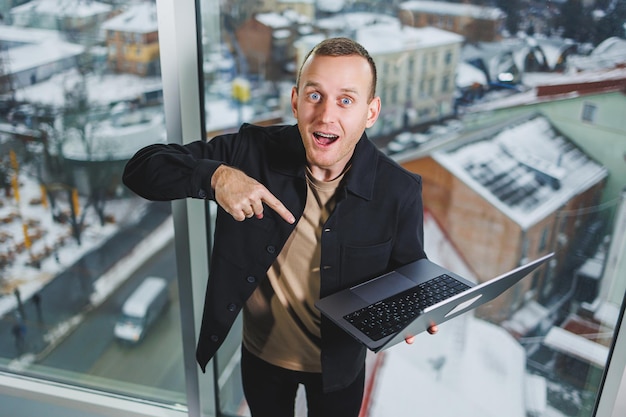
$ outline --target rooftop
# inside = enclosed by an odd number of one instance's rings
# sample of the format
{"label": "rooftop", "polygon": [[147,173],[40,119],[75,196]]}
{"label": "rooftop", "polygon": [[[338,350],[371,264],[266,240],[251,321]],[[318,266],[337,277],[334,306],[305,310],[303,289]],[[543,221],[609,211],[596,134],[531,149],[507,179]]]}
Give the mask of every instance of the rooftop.
{"label": "rooftop", "polygon": [[571,198],[607,177],[607,170],[589,157],[572,142],[553,127],[546,117],[535,114],[511,122],[507,127],[503,127],[495,132],[479,135],[477,139],[454,148],[433,153],[433,158],[523,228],[528,228],[565,205]]}

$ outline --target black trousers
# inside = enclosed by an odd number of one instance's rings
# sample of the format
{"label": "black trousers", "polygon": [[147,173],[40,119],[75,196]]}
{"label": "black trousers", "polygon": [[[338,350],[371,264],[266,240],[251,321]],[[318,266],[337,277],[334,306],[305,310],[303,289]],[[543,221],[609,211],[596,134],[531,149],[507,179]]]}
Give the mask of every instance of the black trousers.
{"label": "black trousers", "polygon": [[260,359],[242,347],[241,369],[244,392],[252,417],[294,417],[295,401],[297,390],[300,384],[304,385],[306,394],[308,417],[358,417],[363,399],[365,379],[365,366],[355,381],[351,385],[344,389],[327,393],[323,392],[321,374],[294,371],[275,366]]}

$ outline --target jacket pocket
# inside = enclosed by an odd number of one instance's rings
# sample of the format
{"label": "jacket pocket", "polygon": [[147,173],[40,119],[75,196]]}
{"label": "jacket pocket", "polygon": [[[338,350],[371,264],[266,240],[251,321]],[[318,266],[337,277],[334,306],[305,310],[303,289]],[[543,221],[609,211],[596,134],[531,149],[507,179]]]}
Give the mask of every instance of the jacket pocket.
{"label": "jacket pocket", "polygon": [[342,272],[341,277],[342,285],[347,286],[362,282],[375,277],[387,271],[393,243],[389,240],[378,244],[365,246],[345,245],[342,250]]}

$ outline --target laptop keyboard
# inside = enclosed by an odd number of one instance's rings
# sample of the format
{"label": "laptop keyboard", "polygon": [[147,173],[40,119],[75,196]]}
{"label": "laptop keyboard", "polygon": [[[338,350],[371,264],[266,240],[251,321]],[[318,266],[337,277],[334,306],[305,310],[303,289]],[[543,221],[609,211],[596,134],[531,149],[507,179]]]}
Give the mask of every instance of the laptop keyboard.
{"label": "laptop keyboard", "polygon": [[446,274],[443,274],[409,289],[346,315],[343,317],[363,333],[367,335],[373,340],[379,340],[402,329],[426,308],[470,288],[469,286]]}

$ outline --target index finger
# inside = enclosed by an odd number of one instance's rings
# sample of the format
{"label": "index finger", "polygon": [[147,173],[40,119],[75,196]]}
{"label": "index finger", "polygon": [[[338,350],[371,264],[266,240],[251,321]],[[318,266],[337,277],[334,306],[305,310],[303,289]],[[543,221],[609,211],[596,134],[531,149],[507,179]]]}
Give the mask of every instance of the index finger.
{"label": "index finger", "polygon": [[295,218],[291,212],[284,206],[280,200],[279,200],[268,190],[266,194],[262,198],[261,200],[282,217],[286,221],[290,224],[292,224],[295,222]]}

